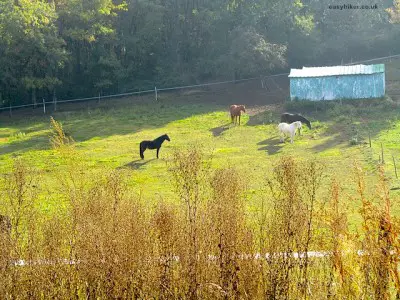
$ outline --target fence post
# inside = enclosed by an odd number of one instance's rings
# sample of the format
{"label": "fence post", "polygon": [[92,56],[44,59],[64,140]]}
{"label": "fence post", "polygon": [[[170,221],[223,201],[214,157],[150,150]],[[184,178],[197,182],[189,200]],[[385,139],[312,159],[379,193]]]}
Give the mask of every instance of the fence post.
{"label": "fence post", "polygon": [[100,91],[99,93],[98,98],[98,103],[100,103],[101,95]]}
{"label": "fence post", "polygon": [[397,169],[394,156],[392,155],[393,162],[394,166],[396,179],[398,179]]}
{"label": "fence post", "polygon": [[158,101],[158,94],[156,86],[155,87],[155,100]]}
{"label": "fence post", "polygon": [[46,112],[45,99],[43,98],[42,97],[43,107],[44,114],[46,114]]}
{"label": "fence post", "polygon": [[262,89],[264,89],[264,83],[261,75],[260,74],[260,78]]}
{"label": "fence post", "polygon": [[53,91],[53,99],[54,111],[58,110],[57,109],[57,102],[55,88]]}

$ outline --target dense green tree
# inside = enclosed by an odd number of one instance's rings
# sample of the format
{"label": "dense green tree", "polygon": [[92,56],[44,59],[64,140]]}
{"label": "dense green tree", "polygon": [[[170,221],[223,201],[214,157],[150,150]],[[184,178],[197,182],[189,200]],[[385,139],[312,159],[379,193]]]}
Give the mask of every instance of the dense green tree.
{"label": "dense green tree", "polygon": [[344,62],[355,61],[368,58],[372,56],[383,56],[388,54],[395,49],[395,44],[399,42],[392,39],[399,33],[399,28],[394,27],[390,24],[387,12],[384,10],[390,5],[389,1],[381,1],[376,8],[370,3],[360,0],[351,2],[352,6],[372,5],[369,9],[356,9],[352,8],[342,9],[332,9],[332,1],[326,0],[310,0],[309,5],[313,8],[315,17],[316,26],[319,33],[319,50],[321,55],[319,60],[329,63],[339,63],[343,60]]}
{"label": "dense green tree", "polygon": [[67,90],[67,94],[73,96],[77,96],[95,92],[100,92],[117,84],[114,72],[120,67],[115,58],[115,54],[117,42],[116,37],[116,23],[117,13],[125,9],[126,5],[122,0],[118,5],[111,0],[54,0],[55,5],[58,16],[58,24],[60,36],[66,41],[67,48],[70,53],[70,66],[65,70],[64,75],[68,83]]}
{"label": "dense green tree", "polygon": [[17,2],[6,0],[0,2],[1,11],[0,18],[1,59],[0,62],[1,68],[0,79],[2,91],[6,92],[6,97],[7,101],[14,100],[18,97],[23,96],[21,89],[25,91],[25,94],[30,94],[33,104],[36,105],[36,100],[38,92],[43,96],[52,91],[61,83],[59,76],[59,69],[63,67],[66,57],[63,40],[58,37],[57,32],[57,28],[54,23],[57,18],[54,7],[46,2],[38,1],[21,0]]}
{"label": "dense green tree", "polygon": [[[399,1],[381,0],[377,9],[331,9],[331,0],[17,0],[0,0],[0,101],[1,105],[32,103],[43,97],[49,100],[57,92],[57,96],[63,98],[90,96],[165,86],[198,83],[206,81],[250,77],[279,72],[284,68],[308,65],[329,65],[396,53],[400,48]],[[364,5],[364,1],[352,1],[352,5]]]}

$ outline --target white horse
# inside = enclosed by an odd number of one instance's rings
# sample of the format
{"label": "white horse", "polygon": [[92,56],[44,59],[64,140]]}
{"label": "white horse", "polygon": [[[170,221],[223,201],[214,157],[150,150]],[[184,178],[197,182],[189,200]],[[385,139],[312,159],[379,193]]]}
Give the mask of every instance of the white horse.
{"label": "white horse", "polygon": [[291,139],[291,143],[293,143],[293,140],[296,130],[302,128],[302,123],[299,121],[297,121],[290,124],[286,123],[281,123],[278,125],[278,129],[281,135],[281,137],[280,141],[283,142],[284,140],[284,136],[287,134],[289,134]]}

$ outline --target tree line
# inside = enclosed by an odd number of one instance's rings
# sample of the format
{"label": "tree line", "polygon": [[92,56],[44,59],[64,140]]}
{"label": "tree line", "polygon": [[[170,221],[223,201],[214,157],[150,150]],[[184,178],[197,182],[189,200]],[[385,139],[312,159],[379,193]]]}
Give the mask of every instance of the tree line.
{"label": "tree line", "polygon": [[165,86],[197,83],[220,79],[234,79],[268,74],[305,65],[327,65],[396,53],[400,43],[399,12],[400,2],[381,1],[377,9],[339,10],[329,9],[330,0],[95,0],[0,0],[0,106],[35,103],[42,99],[81,97],[152,88],[156,85]]}

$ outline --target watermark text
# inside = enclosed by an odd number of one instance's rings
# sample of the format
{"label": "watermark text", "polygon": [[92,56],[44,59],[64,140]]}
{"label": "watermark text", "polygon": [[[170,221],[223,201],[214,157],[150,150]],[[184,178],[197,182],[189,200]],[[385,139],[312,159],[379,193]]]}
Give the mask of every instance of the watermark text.
{"label": "watermark text", "polygon": [[341,10],[358,9],[378,9],[378,5],[377,4],[367,5],[360,5],[348,4],[345,4],[341,5],[329,5],[328,8],[331,9]]}

